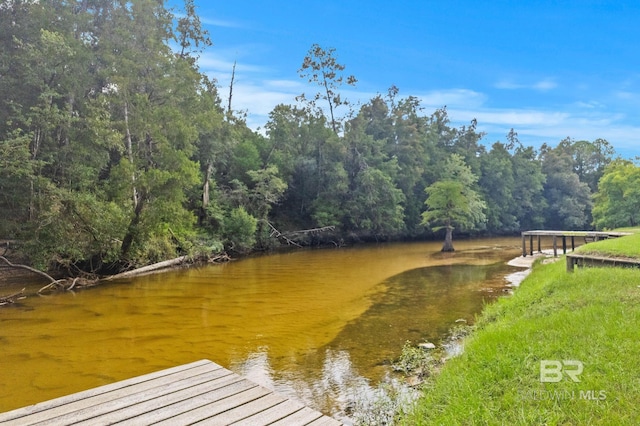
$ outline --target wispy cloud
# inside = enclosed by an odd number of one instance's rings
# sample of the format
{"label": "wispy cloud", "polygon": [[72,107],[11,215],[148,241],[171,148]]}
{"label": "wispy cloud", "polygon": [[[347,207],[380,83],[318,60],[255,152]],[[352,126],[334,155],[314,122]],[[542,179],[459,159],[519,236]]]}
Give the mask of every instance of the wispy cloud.
{"label": "wispy cloud", "polygon": [[547,78],[546,79],[540,80],[536,82],[526,84],[524,83],[518,83],[512,80],[507,79],[499,81],[493,86],[498,89],[511,90],[525,90],[548,91],[557,88],[558,84],[553,80],[555,79]]}
{"label": "wispy cloud", "polygon": [[204,24],[216,27],[229,28],[242,28],[245,26],[238,22],[211,18],[201,17],[201,22]]}
{"label": "wispy cloud", "polygon": [[482,93],[467,89],[453,89],[449,90],[441,90],[428,92],[422,95],[418,95],[424,107],[439,108],[446,106],[449,108],[461,106],[472,107],[478,107],[484,104],[486,100],[486,96]]}

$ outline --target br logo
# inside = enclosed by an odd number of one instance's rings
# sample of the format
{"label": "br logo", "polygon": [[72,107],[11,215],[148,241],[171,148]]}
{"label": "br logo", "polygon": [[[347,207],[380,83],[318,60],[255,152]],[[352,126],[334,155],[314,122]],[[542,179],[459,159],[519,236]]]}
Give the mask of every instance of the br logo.
{"label": "br logo", "polygon": [[576,360],[565,360],[561,361],[553,360],[541,360],[540,365],[540,382],[551,382],[555,383],[561,381],[565,375],[574,382],[580,382],[579,376],[583,371],[583,363]]}

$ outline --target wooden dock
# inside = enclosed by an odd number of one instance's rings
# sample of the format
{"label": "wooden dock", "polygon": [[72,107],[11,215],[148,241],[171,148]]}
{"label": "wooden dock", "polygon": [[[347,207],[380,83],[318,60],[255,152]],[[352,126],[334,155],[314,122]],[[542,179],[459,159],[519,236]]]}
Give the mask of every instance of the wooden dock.
{"label": "wooden dock", "polygon": [[595,241],[611,238],[615,238],[623,236],[630,235],[630,233],[622,232],[579,231],[556,231],[534,230],[521,232],[522,238],[522,256],[527,257],[527,246],[526,241],[529,236],[529,254],[534,255],[534,237],[537,237],[537,251],[541,253],[541,237],[551,237],[553,249],[554,257],[558,256],[558,239],[561,239],[563,254],[567,254],[567,239],[570,239],[571,247],[571,251],[575,250],[577,237],[583,239],[585,243]]}
{"label": "wooden dock", "polygon": [[188,425],[192,424],[213,425],[272,425],[276,426],[289,425],[336,426],[343,424],[336,420],[310,408],[299,402],[283,397],[236,374],[208,360],[195,362],[103,386],[0,414],[0,425],[32,425],[36,424],[67,425],[104,425],[116,423],[128,425]]}

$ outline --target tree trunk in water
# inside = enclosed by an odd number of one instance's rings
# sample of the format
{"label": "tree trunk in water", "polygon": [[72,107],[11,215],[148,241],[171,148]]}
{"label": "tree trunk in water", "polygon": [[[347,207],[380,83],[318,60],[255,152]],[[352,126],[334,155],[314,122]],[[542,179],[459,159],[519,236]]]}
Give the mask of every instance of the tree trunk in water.
{"label": "tree trunk in water", "polygon": [[451,252],[455,251],[455,250],[452,243],[452,233],[453,227],[449,226],[446,226],[446,234],[444,243],[441,251],[444,252]]}

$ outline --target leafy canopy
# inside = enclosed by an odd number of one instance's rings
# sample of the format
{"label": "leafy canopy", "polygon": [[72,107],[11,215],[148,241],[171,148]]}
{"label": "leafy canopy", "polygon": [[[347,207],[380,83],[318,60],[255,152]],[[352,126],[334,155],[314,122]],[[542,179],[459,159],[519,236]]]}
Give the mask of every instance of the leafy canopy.
{"label": "leafy canopy", "polygon": [[445,228],[457,227],[465,229],[470,229],[485,222],[486,218],[484,212],[486,205],[479,194],[472,188],[478,179],[466,164],[461,156],[453,153],[446,161],[442,179],[424,189],[428,196],[425,202],[427,209],[422,215],[422,223],[429,226],[434,230]]}

